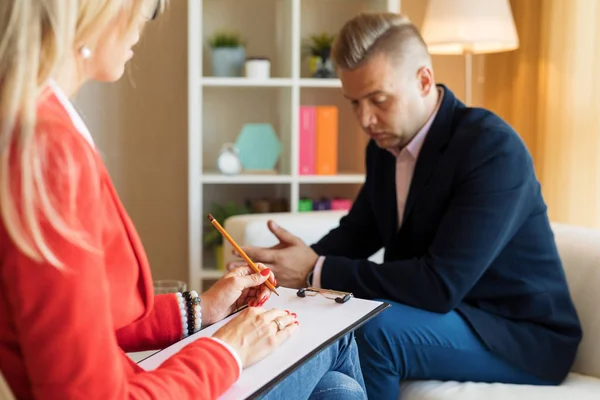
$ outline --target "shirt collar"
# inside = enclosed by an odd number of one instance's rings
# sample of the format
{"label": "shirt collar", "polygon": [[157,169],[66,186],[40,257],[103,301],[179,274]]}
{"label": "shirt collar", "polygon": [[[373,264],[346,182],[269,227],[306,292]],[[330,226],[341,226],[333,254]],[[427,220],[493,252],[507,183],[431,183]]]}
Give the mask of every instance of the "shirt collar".
{"label": "shirt collar", "polygon": [[412,155],[414,159],[417,159],[421,149],[424,141],[437,114],[443,98],[444,92],[442,88],[438,88],[439,94],[438,101],[435,108],[433,112],[429,118],[423,126],[401,152],[397,149],[390,149],[389,151],[397,157],[405,151]]}
{"label": "shirt collar", "polygon": [[63,107],[67,112],[74,126],[81,135],[89,142],[92,147],[94,147],[94,142],[90,132],[88,128],[78,112],[73,105],[64,92],[60,87],[54,80],[50,79],[48,82],[49,87],[52,91]]}

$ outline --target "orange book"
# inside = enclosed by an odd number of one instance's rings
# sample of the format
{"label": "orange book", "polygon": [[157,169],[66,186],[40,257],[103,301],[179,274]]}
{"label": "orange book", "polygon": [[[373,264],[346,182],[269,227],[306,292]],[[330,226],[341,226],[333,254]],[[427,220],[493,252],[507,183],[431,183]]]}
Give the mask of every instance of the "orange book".
{"label": "orange book", "polygon": [[338,108],[335,106],[316,106],[316,174],[321,175],[333,175],[338,173]]}

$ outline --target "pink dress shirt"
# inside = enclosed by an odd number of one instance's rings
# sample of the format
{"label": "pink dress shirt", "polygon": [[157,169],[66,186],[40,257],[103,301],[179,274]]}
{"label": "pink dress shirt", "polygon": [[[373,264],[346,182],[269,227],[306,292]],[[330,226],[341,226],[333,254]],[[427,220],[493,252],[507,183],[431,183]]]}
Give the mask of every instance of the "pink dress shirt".
{"label": "pink dress shirt", "polygon": [[[398,221],[398,230],[402,226],[404,210],[417,159],[423,143],[439,109],[443,95],[443,89],[437,89],[440,91],[437,105],[429,119],[410,142],[402,149],[392,149],[388,150],[396,157],[396,190]],[[320,288],[321,284],[320,280],[321,272],[325,257],[321,255],[317,261],[313,273],[312,287]]]}

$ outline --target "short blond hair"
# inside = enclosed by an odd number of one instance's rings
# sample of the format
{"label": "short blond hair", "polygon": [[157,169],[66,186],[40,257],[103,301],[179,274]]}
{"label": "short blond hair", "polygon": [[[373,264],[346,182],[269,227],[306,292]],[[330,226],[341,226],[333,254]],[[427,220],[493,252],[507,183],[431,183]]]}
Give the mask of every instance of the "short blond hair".
{"label": "short blond hair", "polygon": [[431,63],[427,47],[417,27],[405,15],[389,12],[362,12],[346,22],[336,37],[332,47],[332,61],[337,68],[352,70],[360,66],[375,54],[383,53],[397,60],[412,58],[422,59],[429,64]]}

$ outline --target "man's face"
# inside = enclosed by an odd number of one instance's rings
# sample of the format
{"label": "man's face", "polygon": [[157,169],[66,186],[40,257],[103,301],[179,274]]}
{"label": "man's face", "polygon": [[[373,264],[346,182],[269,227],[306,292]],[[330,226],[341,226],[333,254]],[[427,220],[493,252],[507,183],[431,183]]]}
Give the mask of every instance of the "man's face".
{"label": "man's face", "polygon": [[366,134],[375,141],[378,146],[385,149],[402,148],[410,141],[426,120],[424,97],[426,93],[423,89],[421,71],[411,71],[408,66],[401,66],[397,63],[391,61],[383,54],[375,54],[361,66],[353,70],[338,70],[344,96],[350,100],[357,119]]}

